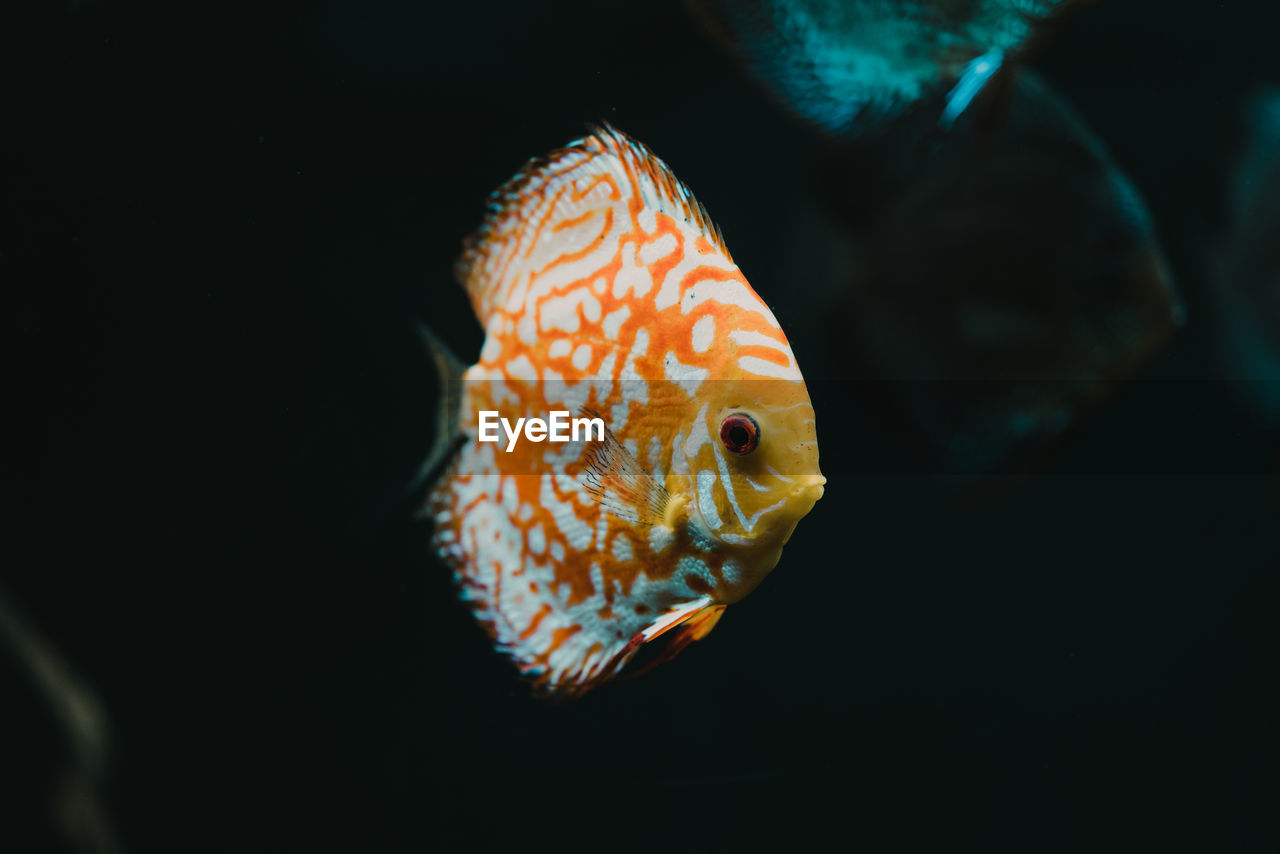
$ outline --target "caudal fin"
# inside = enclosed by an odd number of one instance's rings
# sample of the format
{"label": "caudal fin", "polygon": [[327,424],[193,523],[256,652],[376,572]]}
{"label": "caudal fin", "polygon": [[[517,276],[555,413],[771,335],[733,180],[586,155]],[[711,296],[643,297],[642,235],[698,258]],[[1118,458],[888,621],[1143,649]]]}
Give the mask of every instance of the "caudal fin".
{"label": "caudal fin", "polygon": [[438,379],[438,389],[434,438],[431,446],[411,484],[411,489],[415,494],[421,491],[430,478],[435,475],[456,448],[461,437],[459,426],[462,390],[462,375],[466,367],[452,352],[441,338],[425,324],[418,324],[418,333],[432,359]]}

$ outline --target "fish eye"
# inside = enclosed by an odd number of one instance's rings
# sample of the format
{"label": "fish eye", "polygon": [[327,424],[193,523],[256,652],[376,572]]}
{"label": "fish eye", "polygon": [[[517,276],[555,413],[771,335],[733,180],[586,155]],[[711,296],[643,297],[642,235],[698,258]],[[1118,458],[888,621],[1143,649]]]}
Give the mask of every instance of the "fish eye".
{"label": "fish eye", "polygon": [[726,417],[722,422],[720,429],[720,438],[727,450],[737,455],[745,455],[751,453],[758,445],[760,434],[759,426],[752,417],[744,413],[735,413]]}

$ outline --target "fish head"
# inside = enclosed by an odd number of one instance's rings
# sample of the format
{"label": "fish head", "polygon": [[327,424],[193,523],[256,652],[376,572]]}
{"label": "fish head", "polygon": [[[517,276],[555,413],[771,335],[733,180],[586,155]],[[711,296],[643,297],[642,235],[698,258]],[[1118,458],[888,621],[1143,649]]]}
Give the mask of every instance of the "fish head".
{"label": "fish head", "polygon": [[726,566],[715,599],[728,604],[743,598],[778,564],[782,548],[800,521],[823,495],[825,480],[820,471],[814,408],[787,341],[778,328],[752,331],[743,317],[739,323],[724,323],[731,331],[716,349],[718,363],[709,379],[699,387],[686,437],[673,452],[681,457],[685,474],[676,491],[684,491],[684,500],[679,503],[692,538],[710,543],[725,556]]}

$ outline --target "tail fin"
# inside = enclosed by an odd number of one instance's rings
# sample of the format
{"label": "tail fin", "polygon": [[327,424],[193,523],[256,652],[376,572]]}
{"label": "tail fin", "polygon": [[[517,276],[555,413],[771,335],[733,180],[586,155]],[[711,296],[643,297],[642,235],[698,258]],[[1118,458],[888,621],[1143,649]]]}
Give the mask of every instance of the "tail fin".
{"label": "tail fin", "polygon": [[435,435],[427,455],[412,482],[412,490],[417,493],[446,461],[456,447],[461,436],[459,426],[462,390],[462,377],[465,366],[439,337],[426,324],[418,324],[419,335],[431,357],[436,370],[439,385]]}

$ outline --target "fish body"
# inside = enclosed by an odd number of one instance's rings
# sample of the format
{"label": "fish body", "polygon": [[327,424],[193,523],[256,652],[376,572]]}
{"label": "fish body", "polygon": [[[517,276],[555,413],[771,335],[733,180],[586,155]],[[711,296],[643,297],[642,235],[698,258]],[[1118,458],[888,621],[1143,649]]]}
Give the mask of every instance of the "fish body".
{"label": "fish body", "polygon": [[[462,374],[458,423],[459,449],[429,493],[436,551],[454,571],[463,595],[497,644],[544,692],[576,695],[616,675],[640,645],[674,630],[673,651],[709,632],[726,606],[748,594],[779,561],[782,545],[822,493],[812,404],[788,341],[775,317],[734,264],[717,229],[690,193],[647,148],[607,126],[526,167],[493,196],[488,218],[466,247],[456,269],[486,334],[479,360]],[[541,418],[557,411],[604,421],[605,438],[568,442],[480,442],[478,412]]]}
{"label": "fish body", "polygon": [[[916,435],[926,455],[949,471],[984,472],[1022,469],[1061,444],[1070,431],[1141,372],[1182,324],[1183,307],[1156,225],[1139,190],[1071,106],[1031,71],[1022,67],[1011,77],[1009,107],[1002,122],[980,137],[976,115],[967,116],[924,157],[905,146],[832,147],[818,186],[830,223],[809,232],[838,235],[825,247],[802,231],[795,254],[806,258],[830,257],[828,320],[829,357],[853,362],[898,435]],[[800,269],[819,300],[824,290],[820,275]]]}

